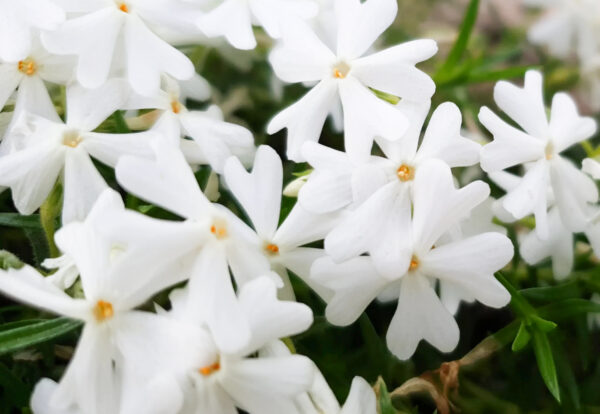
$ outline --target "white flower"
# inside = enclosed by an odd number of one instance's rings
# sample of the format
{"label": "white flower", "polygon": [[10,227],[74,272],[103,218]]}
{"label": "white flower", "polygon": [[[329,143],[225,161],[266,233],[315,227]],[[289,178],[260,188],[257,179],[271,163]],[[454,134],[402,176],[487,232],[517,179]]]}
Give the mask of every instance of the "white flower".
{"label": "white flower", "polygon": [[109,134],[92,132],[126,100],[121,81],[114,80],[95,90],[86,90],[78,86],[70,86],[67,91],[67,108],[66,123],[62,123],[56,114],[49,119],[26,113],[13,129],[8,139],[13,143],[18,143],[20,149],[0,157],[0,185],[11,187],[13,199],[17,208],[21,214],[30,214],[40,207],[54,186],[59,176],[63,175],[64,194],[62,215],[63,223],[84,219],[99,195],[108,186],[93,164],[90,155],[108,165],[114,166],[119,156],[126,153],[130,154],[151,155],[148,142],[153,133],[123,134]]}
{"label": "white flower", "polygon": [[440,161],[432,160],[416,172],[414,190],[414,210],[411,224],[404,236],[404,246],[392,246],[403,250],[406,264],[397,268],[396,278],[392,279],[381,276],[373,265],[371,258],[362,256],[337,265],[329,258],[317,260],[313,266],[313,278],[336,292],[326,310],[327,319],[336,325],[347,325],[355,321],[374,298],[391,286],[395,286],[398,308],[387,332],[387,343],[392,352],[401,359],[408,359],[414,352],[421,339],[425,339],[443,352],[450,352],[458,344],[459,332],[456,322],[449,311],[443,306],[434,289],[436,279],[456,285],[466,296],[474,298],[486,305],[494,307],[502,307],[510,301],[510,295],[492,274],[508,263],[514,253],[509,238],[499,233],[484,233],[458,241],[440,245],[436,244],[442,235],[459,220],[466,217],[472,209],[487,198],[490,189],[482,182],[474,182],[459,190],[455,188],[449,167]]}
{"label": "white flower", "polygon": [[327,297],[327,293],[310,279],[310,267],[317,258],[324,256],[324,249],[312,248],[303,246],[322,239],[335,223],[335,218],[332,214],[318,215],[307,212],[300,205],[295,205],[281,225],[278,226],[280,213],[283,178],[283,168],[280,158],[272,148],[267,146],[259,146],[252,171],[248,173],[237,158],[233,157],[228,160],[225,166],[224,176],[228,186],[249,217],[259,237],[259,248],[270,261],[272,270],[276,271],[286,283],[287,293],[286,297],[293,297],[293,292],[288,278],[287,269],[291,270],[322,296]]}
{"label": "white flower", "polygon": [[585,173],[589,174],[592,178],[596,180],[600,180],[600,163],[596,160],[591,158],[587,158],[583,160],[582,165],[582,169]]}
{"label": "white flower", "polygon": [[[182,141],[181,146],[189,162],[193,164],[209,164],[217,173],[222,173],[225,161],[233,154],[244,160],[250,160],[255,151],[253,134],[244,127],[224,121],[222,111],[215,105],[211,105],[206,111],[188,110],[185,105],[186,99],[204,100],[208,98],[210,91],[208,83],[198,76],[195,81],[194,88],[181,89],[179,84],[170,77],[164,76],[165,90],[161,90],[157,95],[149,99],[141,98],[141,102],[134,101],[128,103],[138,108],[150,105],[158,111],[142,115],[142,119],[149,116],[154,117],[160,114],[154,125],[154,130],[159,131],[166,137],[181,137],[190,136],[197,145],[191,147],[190,142]],[[140,104],[147,101],[146,105]]]}
{"label": "white flower", "polygon": [[315,16],[318,11],[317,4],[310,0],[218,0],[217,5],[198,19],[198,26],[203,33],[210,37],[224,36],[231,45],[239,49],[255,49],[256,41],[251,25],[255,22],[264,28],[268,35],[274,38],[279,38],[280,36],[282,22],[289,18],[307,19]]}
{"label": "white flower", "polygon": [[337,0],[335,4],[337,17],[337,49],[334,53],[304,23],[297,21],[287,21],[282,34],[283,43],[272,51],[269,59],[278,77],[287,82],[319,82],[303,98],[277,115],[269,124],[267,130],[272,134],[284,128],[288,128],[288,157],[295,161],[303,161],[300,151],[303,143],[307,141],[317,141],[326,118],[338,99],[341,99],[344,115],[345,147],[351,157],[364,160],[370,155],[373,138],[382,137],[388,140],[396,140],[400,138],[411,122],[390,104],[377,97],[369,88],[380,90],[416,102],[428,101],[435,90],[435,85],[429,76],[415,68],[415,64],[433,56],[438,49],[434,40],[418,40],[395,46],[374,54],[362,57],[379,36],[394,20],[397,10],[397,0],[369,0],[363,3],[358,0]]}
{"label": "white flower", "polygon": [[377,414],[377,403],[375,393],[369,384],[362,377],[355,377],[352,382],[350,392],[343,407],[340,406],[328,385],[320,372],[315,368],[316,372],[315,379],[310,391],[306,394],[297,399],[297,403],[301,414]]}
{"label": "white flower", "polygon": [[[146,265],[145,257],[158,253],[144,245],[130,246],[120,254],[114,255],[115,243],[102,235],[102,228],[124,210],[119,194],[107,189],[101,196],[85,222],[70,223],[56,233],[56,241],[61,251],[73,258],[80,272],[84,298],[79,299],[70,297],[34,269],[26,265],[21,270],[0,271],[0,291],[22,302],[55,313],[83,321],[84,327],[75,354],[58,386],[53,390],[48,402],[48,411],[63,413],[78,409],[87,414],[117,412],[121,395],[127,394],[127,390],[120,391],[123,363],[132,358],[143,358],[147,351],[138,348],[137,355],[125,355],[120,344],[133,340],[152,343],[155,350],[160,346],[153,338],[165,335],[173,336],[181,327],[169,318],[132,310],[169,285],[170,278],[165,278],[162,269]],[[163,223],[168,232],[179,231],[180,223]],[[151,229],[147,229],[145,237],[149,239],[160,238],[164,232],[152,233]]]}
{"label": "white flower", "polygon": [[524,0],[525,4],[532,6],[541,7],[545,10],[545,14],[528,30],[528,38],[532,43],[546,46],[553,55],[562,58],[567,58],[575,50],[579,58],[584,62],[599,52],[600,43],[597,38],[600,33],[600,4],[595,0]]}
{"label": "white flower", "polygon": [[30,52],[32,44],[32,39],[35,37],[37,30],[54,30],[65,18],[65,12],[56,4],[50,0],[30,0],[26,1],[16,0],[0,0],[0,60],[9,61],[17,61],[26,58]]}
{"label": "white flower", "polygon": [[46,108],[54,108],[43,81],[65,85],[71,79],[73,72],[73,62],[67,58],[49,54],[39,43],[36,39],[26,57],[15,60],[6,59],[0,63],[0,109],[4,107],[13,93],[18,89],[15,111],[28,111],[41,116],[49,116],[52,112]]}
{"label": "white flower", "polygon": [[[211,319],[206,322],[220,348],[233,351],[244,344],[250,334],[249,328],[236,298],[229,272],[229,267],[238,286],[242,286],[247,282],[267,272],[270,266],[261,249],[260,240],[256,233],[230,211],[222,206],[210,203],[199,187],[194,175],[177,145],[158,138],[152,143],[155,153],[155,160],[122,156],[116,168],[116,175],[120,184],[130,192],[185,219],[185,226],[197,234],[195,239],[173,253],[176,257],[188,259],[192,264],[190,288],[195,299],[207,307],[218,307],[220,312],[205,312]],[[160,255],[152,259],[154,263],[161,263],[165,260]],[[209,265],[211,270],[202,270]]]}
{"label": "white flower", "polygon": [[[369,163],[361,165],[353,175],[351,185],[355,206],[327,236],[325,242],[326,251],[337,263],[368,252],[382,275],[394,279],[406,259],[401,248],[410,224],[412,194],[414,190],[414,178],[417,171],[433,159],[442,160],[451,167],[473,165],[478,161],[480,145],[462,136],[460,127],[462,119],[459,109],[453,103],[446,103],[439,106],[434,112],[420,146],[419,142],[421,126],[427,113],[428,105],[418,108],[412,116],[413,122],[407,134],[400,141],[392,143],[383,141],[379,145],[388,158],[372,157]],[[306,192],[301,192],[301,196],[306,197]]]}
{"label": "white flower", "polygon": [[[218,308],[211,309],[203,305],[202,298],[195,297],[193,290],[176,291],[171,294],[172,308],[171,317],[189,324],[189,331],[198,330],[197,343],[192,343],[185,355],[164,355],[169,359],[173,359],[171,374],[177,376],[186,401],[180,413],[236,413],[236,406],[251,414],[295,414],[294,398],[307,391],[313,380],[313,363],[305,357],[297,355],[271,355],[263,353],[262,348],[281,338],[297,334],[307,329],[312,323],[312,312],[307,306],[299,303],[278,301],[276,297],[276,286],[269,277],[260,277],[242,286],[238,294],[240,307],[249,323],[251,335],[244,347],[236,352],[225,350],[218,346],[205,329],[206,312],[219,312]],[[211,271],[210,261],[204,271]]]}
{"label": "white flower", "polygon": [[182,11],[178,8],[178,2],[171,0],[80,0],[65,7],[65,11],[75,14],[56,30],[42,33],[42,40],[46,48],[53,53],[64,55],[75,55],[78,59],[76,74],[79,82],[87,88],[97,88],[107,80],[112,66],[120,70],[123,64],[129,82],[135,91],[143,95],[151,95],[159,89],[161,74],[165,73],[181,80],[190,79],[194,73],[193,64],[185,55],[161,39],[152,31],[151,26],[163,24],[167,21],[176,20]]}
{"label": "white flower", "polygon": [[481,154],[481,166],[487,172],[495,172],[524,163],[526,173],[518,186],[504,197],[503,207],[519,220],[533,212],[536,219],[536,231],[541,238],[548,237],[547,211],[548,207],[547,193],[550,186],[563,222],[570,230],[578,232],[584,229],[589,219],[586,212],[589,204],[598,201],[598,191],[593,181],[574,166],[572,162],[559,154],[568,148],[592,136],[596,131],[596,124],[593,119],[579,116],[574,102],[567,94],[559,93],[554,96],[549,121],[546,115],[542,92],[542,77],[539,72],[529,71],[526,75],[524,88],[519,88],[507,82],[499,82],[496,86],[494,94],[496,103],[507,115],[523,128],[524,132],[506,123],[486,107],[482,108],[479,115],[480,122],[494,135],[494,141],[483,147]]}

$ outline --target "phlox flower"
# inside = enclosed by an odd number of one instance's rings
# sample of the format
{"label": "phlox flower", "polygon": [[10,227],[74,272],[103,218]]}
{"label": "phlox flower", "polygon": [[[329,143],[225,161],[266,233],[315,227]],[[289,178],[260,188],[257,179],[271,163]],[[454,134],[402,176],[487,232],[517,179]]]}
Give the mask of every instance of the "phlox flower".
{"label": "phlox flower", "polygon": [[543,99],[541,73],[529,70],[526,75],[524,88],[520,88],[507,82],[499,82],[494,89],[494,98],[499,107],[523,129],[523,131],[508,124],[486,107],[482,108],[479,115],[480,122],[493,134],[494,142],[484,146],[481,152],[481,166],[488,174],[523,164],[525,168],[525,174],[521,183],[503,198],[503,207],[518,220],[532,213],[536,220],[536,231],[541,238],[549,237],[547,212],[549,203],[547,196],[550,187],[563,224],[572,231],[577,232],[583,231],[589,219],[587,211],[590,203],[598,201],[598,191],[594,182],[567,159],[560,155],[563,151],[595,134],[597,125],[593,119],[579,116],[574,102],[566,93],[559,93],[554,96],[549,121],[547,117]]}
{"label": "phlox flower", "polygon": [[250,219],[260,239],[258,247],[270,261],[272,270],[277,272],[286,283],[286,297],[293,297],[293,290],[288,278],[287,269],[291,270],[322,296],[327,296],[327,292],[314,283],[310,278],[310,267],[317,258],[324,256],[323,249],[302,246],[322,239],[335,222],[335,216],[331,214],[312,214],[296,204],[279,227],[281,203],[281,192],[283,181],[283,168],[280,158],[272,148],[267,146],[259,146],[251,173],[247,172],[239,160],[234,157],[230,158],[225,165],[224,177],[228,187],[239,202]]}
{"label": "phlox flower", "polygon": [[252,24],[260,25],[272,38],[280,38],[282,22],[288,18],[307,19],[315,16],[319,10],[317,4],[311,0],[219,0],[217,4],[199,18],[197,22],[198,26],[203,33],[209,37],[224,36],[231,45],[239,49],[254,49],[256,45],[256,40],[253,33]]}
{"label": "phlox flower", "polygon": [[411,225],[403,236],[405,240],[403,251],[407,259],[405,267],[399,267],[394,280],[379,274],[370,257],[361,256],[337,265],[331,258],[318,259],[313,266],[312,273],[317,282],[321,283],[335,292],[326,309],[326,315],[329,321],[337,325],[347,325],[355,321],[374,298],[391,286],[395,286],[399,305],[387,331],[387,343],[391,351],[401,359],[408,359],[414,352],[420,340],[424,339],[443,352],[451,352],[459,341],[459,329],[452,315],[444,306],[435,292],[435,284],[437,280],[452,284],[464,292],[464,297],[472,297],[490,307],[503,307],[510,301],[510,295],[492,275],[509,262],[513,255],[513,248],[509,238],[499,233],[483,233],[457,241],[438,245],[438,240],[456,223],[467,216],[472,209],[488,197],[489,189],[483,182],[474,182],[461,189],[455,189],[450,168],[441,161],[433,160],[415,173],[413,212]]}
{"label": "phlox flower", "polygon": [[287,156],[296,162],[304,161],[301,152],[302,144],[307,141],[318,141],[325,119],[339,99],[343,108],[343,113],[346,151],[352,158],[365,160],[370,155],[373,138],[378,137],[393,141],[399,139],[409,126],[410,120],[388,103],[378,97],[368,88],[373,88],[414,102],[427,102],[435,91],[435,85],[429,76],[415,68],[415,64],[433,56],[438,49],[434,40],[417,40],[392,47],[377,53],[365,56],[366,52],[380,35],[394,20],[397,10],[397,0],[368,0],[362,4],[359,0],[336,0],[335,5],[337,23],[336,52],[332,51],[307,25],[299,21],[287,21],[282,34],[282,42],[272,52],[269,59],[277,76],[287,83],[310,82],[316,84],[304,97],[275,116],[269,124],[267,130],[270,135],[284,128],[288,129]]}
{"label": "phlox flower", "polygon": [[157,109],[140,117],[146,120],[155,120],[153,129],[162,133],[163,136],[176,138],[189,136],[193,141],[179,141],[182,148],[191,164],[209,164],[214,171],[222,173],[225,161],[233,154],[246,161],[251,158],[254,153],[254,139],[251,132],[244,127],[224,121],[222,111],[215,105],[211,105],[206,111],[194,110],[189,110],[185,105],[188,98],[200,101],[208,98],[210,93],[210,87],[206,81],[198,76],[192,84],[188,81],[184,83],[184,89],[172,78],[164,76],[164,90],[160,90],[156,95],[148,99],[134,99],[129,103],[136,107],[151,107]]}
{"label": "phlox flower", "polygon": [[38,30],[55,30],[65,19],[65,11],[55,2],[51,0],[31,0],[27,1],[15,0],[0,0],[0,60],[9,61],[11,62],[25,59],[31,50],[32,44]]}
{"label": "phlox flower", "polygon": [[52,110],[47,108],[53,108],[52,102],[48,93],[44,81],[63,85],[70,81],[73,73],[73,63],[71,59],[50,54],[40,45],[38,41],[34,41],[31,49],[25,57],[13,60],[2,60],[0,64],[0,109],[4,107],[13,93],[18,90],[15,106],[15,111],[25,110],[43,116],[52,116]]}
{"label": "phlox flower", "polygon": [[[459,109],[453,103],[444,103],[434,111],[421,143],[419,144],[421,126],[427,113],[428,105],[414,110],[412,126],[400,141],[392,143],[382,140],[381,147],[387,158],[372,157],[369,162],[358,167],[346,185],[351,187],[354,204],[325,239],[325,250],[335,261],[341,262],[364,253],[369,253],[381,274],[392,279],[396,277],[398,270],[405,266],[407,258],[403,253],[402,246],[410,223],[415,173],[433,159],[441,160],[451,167],[473,165],[478,161],[480,145],[462,136],[460,127],[462,119]],[[306,203],[306,197],[310,195],[308,184],[300,193],[300,203]],[[311,152],[310,148],[319,144],[307,144],[306,152]],[[326,169],[331,170],[337,167],[332,162]],[[306,154],[309,161],[316,156]],[[319,195],[323,190],[315,192]]]}
{"label": "phlox flower", "polygon": [[598,18],[600,14],[600,4],[594,0],[523,0],[526,5],[536,7],[541,7],[545,12],[535,24],[528,30],[528,38],[534,44],[546,46],[551,53],[560,58],[568,58],[574,49],[580,60],[585,62],[599,52],[600,43],[597,38],[600,33]]}
{"label": "phlox flower", "polygon": [[[203,304],[200,298],[196,297],[193,288],[174,291],[171,295],[172,310],[166,315],[188,325],[188,330],[197,333],[196,340],[184,355],[164,355],[169,360],[174,359],[168,372],[160,375],[173,375],[177,380],[184,399],[183,407],[179,412],[183,414],[204,413],[235,414],[238,407],[251,414],[266,414],[297,413],[294,406],[294,398],[308,390],[313,380],[313,363],[306,357],[287,353],[275,355],[263,352],[264,346],[271,346],[281,338],[297,334],[307,329],[312,323],[312,312],[307,306],[299,303],[278,301],[276,295],[276,286],[270,277],[264,276],[255,279],[242,286],[238,294],[239,303],[248,322],[251,334],[242,348],[235,352],[223,349],[217,345],[206,327],[207,312],[220,312],[224,304],[219,304],[219,298],[214,299],[216,307],[210,309]],[[206,260],[203,271],[217,271],[220,261]],[[232,325],[227,329],[236,329]]]}
{"label": "phlox flower", "polygon": [[590,175],[594,180],[600,180],[600,163],[596,160],[591,158],[587,158],[583,160],[582,165],[582,170],[586,173]]}
{"label": "phlox flower", "polygon": [[83,219],[100,194],[108,186],[93,164],[90,155],[107,165],[114,166],[119,156],[126,154],[150,155],[148,142],[154,133],[120,134],[112,134],[91,132],[125,102],[126,95],[121,81],[114,80],[95,90],[86,90],[76,84],[67,89],[67,108],[66,121],[63,123],[55,112],[48,118],[24,112],[6,139],[17,149],[0,157],[0,184],[11,188],[14,203],[21,214],[30,214],[40,207],[54,186],[58,178],[62,176],[63,186],[63,202],[62,217],[63,223]]}
{"label": "phlox flower", "polygon": [[151,29],[152,25],[173,24],[183,11],[178,8],[178,2],[174,0],[81,0],[66,3],[65,10],[72,16],[57,29],[42,34],[43,44],[50,52],[61,55],[75,55],[78,61],[76,72],[77,79],[85,88],[98,88],[108,79],[112,67],[119,69],[122,64],[126,71],[126,77],[135,91],[143,95],[150,95],[159,89],[161,74],[165,73],[181,80],[190,79],[194,73],[193,63],[182,53],[157,36]]}
{"label": "phlox flower", "polygon": [[[174,252],[175,258],[188,260],[191,264],[191,275],[190,290],[194,291],[193,298],[207,307],[218,307],[221,312],[204,312],[209,319],[206,323],[220,348],[233,351],[244,344],[250,334],[247,322],[237,301],[229,272],[230,268],[238,287],[253,279],[268,272],[270,265],[263,253],[259,236],[241,220],[223,206],[209,202],[199,186],[193,173],[177,144],[158,139],[151,143],[155,153],[155,159],[147,159],[132,157],[122,157],[116,167],[117,181],[130,192],[185,219],[185,226],[197,234],[196,239]],[[219,271],[202,271],[205,262],[211,262]],[[155,263],[162,263],[164,259],[158,256],[153,259]]]}
{"label": "phlox flower", "polygon": [[376,414],[377,410],[377,403],[375,393],[369,384],[362,377],[355,377],[352,382],[351,389],[344,405],[341,407],[326,381],[319,370],[315,367],[316,372],[312,387],[308,392],[297,399],[296,403],[301,414]]}
{"label": "phlox flower", "polygon": [[[36,398],[47,399],[44,405],[49,413],[81,412],[86,414],[105,413],[119,413],[120,398],[129,392],[121,389],[123,366],[128,360],[147,356],[145,349],[137,349],[135,354],[125,354],[122,344],[134,340],[151,343],[154,349],[160,348],[160,342],[153,337],[172,336],[181,330],[177,323],[166,317],[133,310],[168,285],[171,279],[163,277],[163,267],[149,267],[145,258],[159,252],[143,244],[122,248],[102,232],[103,227],[122,214],[124,207],[119,195],[111,190],[106,190],[100,197],[85,222],[73,222],[56,232],[56,242],[61,251],[71,257],[79,268],[83,298],[72,298],[31,267],[0,272],[0,292],[24,303],[61,315],[80,320],[85,324],[74,355],[60,383],[54,387],[44,379],[40,384],[41,390],[34,394],[33,406],[42,404]],[[153,233],[153,227],[145,227],[145,238],[161,238],[166,233],[180,232],[181,223],[162,222],[161,232]]]}

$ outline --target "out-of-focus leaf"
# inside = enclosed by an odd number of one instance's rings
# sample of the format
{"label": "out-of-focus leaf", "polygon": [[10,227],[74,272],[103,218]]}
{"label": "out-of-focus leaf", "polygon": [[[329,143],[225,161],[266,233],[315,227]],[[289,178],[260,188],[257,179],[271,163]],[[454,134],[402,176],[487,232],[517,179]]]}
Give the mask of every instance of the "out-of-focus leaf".
{"label": "out-of-focus leaf", "polygon": [[560,391],[556,369],[551,347],[546,333],[536,329],[532,330],[533,347],[538,366],[539,371],[547,387],[556,400],[560,403]]}
{"label": "out-of-focus leaf", "polygon": [[558,374],[559,382],[566,391],[573,404],[574,408],[577,410],[581,410],[581,405],[579,389],[571,365],[566,357],[566,353],[559,341],[554,338],[549,338],[554,357],[555,357],[556,366]]}
{"label": "out-of-focus leaf", "polygon": [[474,70],[469,72],[466,78],[466,83],[495,82],[500,80],[504,80],[523,77],[528,70],[537,69],[537,66],[515,66],[502,69],[480,70]]}
{"label": "out-of-focus leaf", "polygon": [[439,70],[436,76],[442,78],[449,77],[462,57],[466,49],[477,19],[480,1],[478,0],[471,0],[466,10],[464,18],[457,38],[446,60]]}
{"label": "out-of-focus leaf", "polygon": [[31,246],[36,266],[40,266],[44,259],[48,258],[50,256],[50,252],[48,244],[47,234],[41,229],[25,228],[24,231],[27,238]]}
{"label": "out-of-focus leaf", "polygon": [[16,213],[0,213],[0,226],[14,227],[21,228],[28,228],[39,229],[42,227],[39,215],[29,215],[27,216]]}
{"label": "out-of-focus leaf", "polygon": [[400,98],[394,95],[389,94],[385,92],[374,89],[371,88],[372,92],[379,98],[393,105],[396,105],[400,100]]}
{"label": "out-of-focus leaf", "polygon": [[577,280],[570,282],[554,286],[546,287],[539,287],[520,290],[520,293],[526,298],[530,300],[539,301],[553,302],[565,299],[576,298],[581,297],[581,289]]}
{"label": "out-of-focus leaf", "polygon": [[525,323],[521,323],[517,334],[512,344],[511,348],[513,352],[517,352],[521,350],[530,342],[531,336],[529,332]]}
{"label": "out-of-focus leaf", "polygon": [[[27,405],[29,396],[29,391],[27,386],[8,369],[4,364],[0,363],[0,387],[4,389],[6,398],[10,400],[14,406],[15,409],[23,407]],[[1,408],[7,408],[3,403]]]}
{"label": "out-of-focus leaf", "polygon": [[16,351],[21,349],[27,347],[54,339],[79,327],[83,322],[67,318],[58,318],[15,328],[0,332],[0,355]]}
{"label": "out-of-focus leaf", "polygon": [[531,318],[532,323],[539,329],[543,332],[547,333],[553,330],[557,327],[557,324],[551,321],[546,320],[536,315],[532,315]]}
{"label": "out-of-focus leaf", "polygon": [[600,304],[584,299],[568,299],[545,306],[538,309],[539,315],[545,319],[560,320],[568,319],[578,315],[589,313],[600,313]]}
{"label": "out-of-focus leaf", "polygon": [[115,128],[117,133],[127,133],[131,132],[123,115],[122,111],[119,110],[114,112],[113,117],[115,124]]}

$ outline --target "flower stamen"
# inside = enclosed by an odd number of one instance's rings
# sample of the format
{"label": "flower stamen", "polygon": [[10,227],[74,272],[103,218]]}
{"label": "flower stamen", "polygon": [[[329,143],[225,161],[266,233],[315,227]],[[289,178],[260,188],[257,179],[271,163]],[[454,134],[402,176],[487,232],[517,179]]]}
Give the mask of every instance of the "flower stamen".
{"label": "flower stamen", "polygon": [[63,135],[63,139],[62,143],[66,146],[72,148],[76,148],[83,140],[77,131],[68,131]]}
{"label": "flower stamen", "polygon": [[227,229],[225,223],[221,222],[215,222],[210,226],[210,231],[217,239],[221,239],[226,238],[228,234]]}
{"label": "flower stamen", "polygon": [[403,182],[412,181],[414,178],[415,171],[414,167],[404,164],[402,164],[397,170],[397,176],[399,180]]}
{"label": "flower stamen", "polygon": [[420,266],[420,262],[418,258],[414,255],[413,254],[409,267],[409,271],[415,271]]}
{"label": "flower stamen", "polygon": [[181,112],[182,106],[180,102],[176,100],[172,100],[171,103],[171,108],[173,113],[178,114]]}
{"label": "flower stamen", "polygon": [[98,322],[103,322],[113,317],[114,315],[114,310],[112,304],[103,300],[99,300],[93,310],[94,316]]}
{"label": "flower stamen", "polygon": [[267,243],[264,248],[268,254],[275,255],[279,253],[279,249],[278,245],[271,243]]}
{"label": "flower stamen", "polygon": [[28,58],[28,59],[23,60],[18,62],[18,70],[22,73],[28,76],[33,76],[37,71],[37,66],[34,60]]}
{"label": "flower stamen", "polygon": [[198,369],[198,372],[202,375],[206,377],[211,375],[220,370],[221,366],[219,361],[216,362],[212,364]]}
{"label": "flower stamen", "polygon": [[129,6],[124,2],[118,2],[117,5],[119,10],[125,13],[129,13]]}
{"label": "flower stamen", "polygon": [[348,64],[344,62],[339,62],[333,69],[333,77],[337,79],[345,79],[350,71],[351,68]]}

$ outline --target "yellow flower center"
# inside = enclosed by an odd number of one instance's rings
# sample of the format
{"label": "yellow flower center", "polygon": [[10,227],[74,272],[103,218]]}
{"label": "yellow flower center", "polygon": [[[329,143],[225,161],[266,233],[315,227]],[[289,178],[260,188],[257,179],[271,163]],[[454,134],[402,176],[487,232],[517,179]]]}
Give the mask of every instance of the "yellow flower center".
{"label": "yellow flower center", "polygon": [[349,65],[347,63],[343,62],[339,62],[333,69],[333,77],[337,79],[342,79],[346,78],[351,69]]}
{"label": "yellow flower center", "polygon": [[94,316],[98,322],[102,322],[113,317],[114,315],[114,310],[112,304],[103,300],[99,300],[93,310]]}
{"label": "yellow flower center", "polygon": [[278,245],[271,243],[267,243],[269,244],[265,244],[264,248],[267,253],[273,255],[275,255],[279,253],[279,249]]}
{"label": "yellow flower center", "polygon": [[198,369],[198,372],[202,375],[206,377],[210,376],[211,375],[220,370],[221,366],[219,361],[216,362],[212,364]]}
{"label": "yellow flower center", "polygon": [[545,156],[546,160],[551,160],[554,156],[554,146],[552,142],[548,142],[545,149]]}
{"label": "yellow flower center", "polygon": [[18,70],[24,74],[28,76],[33,76],[37,71],[37,66],[34,60],[28,58],[26,59],[18,62]]}
{"label": "yellow flower center", "polygon": [[68,131],[63,135],[63,139],[62,143],[66,146],[72,148],[76,148],[83,140],[77,131]]}
{"label": "yellow flower center", "polygon": [[125,13],[129,13],[129,6],[124,2],[118,2],[117,5],[118,9],[123,12]]}
{"label": "yellow flower center", "polygon": [[171,108],[173,113],[178,114],[181,112],[182,108],[182,106],[180,102],[176,100],[172,100],[171,104]]}
{"label": "yellow flower center", "polygon": [[409,267],[409,271],[415,271],[420,266],[420,262],[418,258],[414,255],[413,254]]}
{"label": "yellow flower center", "polygon": [[397,170],[397,177],[398,177],[400,181],[405,182],[410,181],[414,179],[415,169],[412,167],[405,164],[402,164]]}
{"label": "yellow flower center", "polygon": [[210,228],[211,233],[218,239],[222,239],[228,236],[228,234],[225,222],[219,220],[214,222],[213,223]]}

